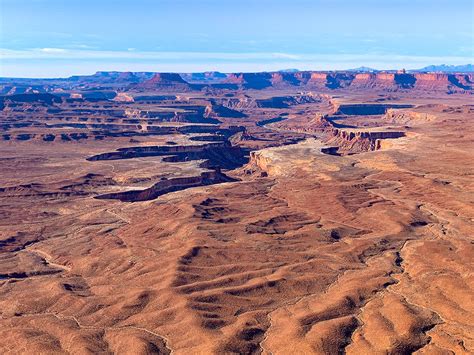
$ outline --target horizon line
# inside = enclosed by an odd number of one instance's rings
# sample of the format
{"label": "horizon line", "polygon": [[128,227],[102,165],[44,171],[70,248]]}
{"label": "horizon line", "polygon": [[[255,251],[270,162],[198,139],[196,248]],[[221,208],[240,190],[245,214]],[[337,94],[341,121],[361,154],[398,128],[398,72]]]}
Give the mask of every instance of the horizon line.
{"label": "horizon line", "polygon": [[[373,73],[378,72],[382,73],[386,72],[389,73],[405,71],[408,73],[411,72],[418,72],[429,66],[445,66],[449,67],[468,66],[474,66],[473,62],[464,64],[434,64],[425,66],[421,68],[410,68],[403,67],[379,69],[368,67],[363,65],[355,68],[341,69],[305,69],[289,68],[273,70],[258,70],[254,71],[250,70],[236,71],[205,70],[199,71],[170,71],[166,70],[162,71],[142,70],[135,71],[129,70],[97,70],[82,74],[72,74],[68,76],[49,76],[45,77],[33,76],[17,76],[1,75],[0,79],[38,79],[51,80],[68,79],[74,77],[92,76],[101,73],[130,73],[179,74],[219,73],[228,75],[229,74],[268,73],[288,73],[319,72],[323,73],[340,72],[346,72]],[[426,72],[439,73],[474,73],[463,71],[457,72],[435,71],[428,71]],[[364,70],[357,71],[358,69],[366,69]]]}

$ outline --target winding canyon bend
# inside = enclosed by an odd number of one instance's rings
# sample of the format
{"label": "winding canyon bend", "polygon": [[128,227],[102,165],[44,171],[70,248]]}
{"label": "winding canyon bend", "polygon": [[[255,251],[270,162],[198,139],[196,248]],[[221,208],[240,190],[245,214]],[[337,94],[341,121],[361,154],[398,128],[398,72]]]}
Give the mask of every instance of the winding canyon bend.
{"label": "winding canyon bend", "polygon": [[474,133],[473,74],[424,73],[287,72],[222,74],[213,72],[188,74],[99,72],[93,75],[58,79],[0,79],[0,321],[0,353],[64,354],[68,353],[259,354],[472,354],[474,350]]}

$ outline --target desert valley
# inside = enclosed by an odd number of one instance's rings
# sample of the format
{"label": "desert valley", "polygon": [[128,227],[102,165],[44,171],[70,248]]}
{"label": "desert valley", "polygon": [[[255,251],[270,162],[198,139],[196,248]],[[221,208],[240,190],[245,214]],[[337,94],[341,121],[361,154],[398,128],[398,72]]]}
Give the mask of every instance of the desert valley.
{"label": "desert valley", "polygon": [[465,73],[336,71],[332,72],[285,72],[223,74],[218,72],[195,73],[105,72],[62,79],[0,79],[0,352],[40,354],[136,353],[189,354],[474,354],[474,75]]}

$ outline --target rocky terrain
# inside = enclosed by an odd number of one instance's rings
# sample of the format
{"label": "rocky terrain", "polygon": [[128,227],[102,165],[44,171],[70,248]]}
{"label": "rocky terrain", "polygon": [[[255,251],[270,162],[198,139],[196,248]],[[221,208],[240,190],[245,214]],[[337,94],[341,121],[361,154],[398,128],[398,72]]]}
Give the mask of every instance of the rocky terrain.
{"label": "rocky terrain", "polygon": [[75,91],[77,95],[85,94],[90,98],[100,99],[114,97],[124,90],[141,91],[177,92],[198,91],[240,90],[291,89],[330,91],[341,89],[354,89],[359,90],[377,89],[383,91],[422,91],[439,92],[451,94],[458,93],[473,94],[474,74],[470,72],[463,73],[455,72],[446,73],[422,71],[418,72],[360,72],[354,71],[322,72],[297,71],[292,72],[231,73],[227,74],[214,72],[187,74],[140,72],[100,72],[87,76],[74,76],[63,79],[26,79],[0,78],[0,93],[4,95],[31,93],[52,92],[61,95],[71,90]]}
{"label": "rocky terrain", "polygon": [[474,240],[474,134],[473,75],[463,73],[347,72],[201,73],[188,74],[103,72],[64,79],[0,79],[0,315],[1,353],[63,354],[67,353],[192,354],[338,354],[470,354],[474,352]]}

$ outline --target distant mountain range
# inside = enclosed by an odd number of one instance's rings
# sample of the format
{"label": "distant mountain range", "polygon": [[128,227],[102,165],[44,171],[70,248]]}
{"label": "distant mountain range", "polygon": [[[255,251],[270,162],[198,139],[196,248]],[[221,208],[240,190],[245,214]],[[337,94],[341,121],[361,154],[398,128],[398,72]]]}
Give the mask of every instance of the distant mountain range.
{"label": "distant mountain range", "polygon": [[448,73],[457,72],[474,72],[474,65],[472,64],[460,65],[447,65],[443,64],[441,65],[432,65],[416,70],[411,70],[413,73],[413,71],[420,72],[444,72]]}
{"label": "distant mountain range", "polygon": [[[418,69],[407,70],[407,72],[430,72],[453,73],[467,73],[474,72],[474,64],[458,65],[447,65],[443,64],[441,65],[432,65],[428,66]],[[335,70],[338,71],[357,72],[362,73],[366,73],[389,72],[395,72],[398,70],[380,70],[364,66],[359,67],[351,69],[343,70]],[[280,72],[298,72],[298,69],[286,69],[284,70],[280,70]]]}
{"label": "distant mountain range", "polygon": [[351,69],[346,70],[349,72],[365,72],[363,73],[370,72],[379,72],[379,70],[373,68],[362,66],[357,68]]}
{"label": "distant mountain range", "polygon": [[295,73],[300,71],[297,69],[291,68],[289,69],[285,69],[279,70],[279,72],[286,73]]}
{"label": "distant mountain range", "polygon": [[[443,64],[441,65],[432,65],[428,66],[418,69],[407,70],[407,72],[413,72],[411,73],[422,72],[430,72],[453,73],[467,73],[474,72],[474,64],[458,65],[447,65]],[[375,73],[383,71],[388,72],[396,72],[396,70],[379,70],[368,67],[362,66],[357,68],[346,70],[349,72],[361,72],[365,73],[370,72]]]}

